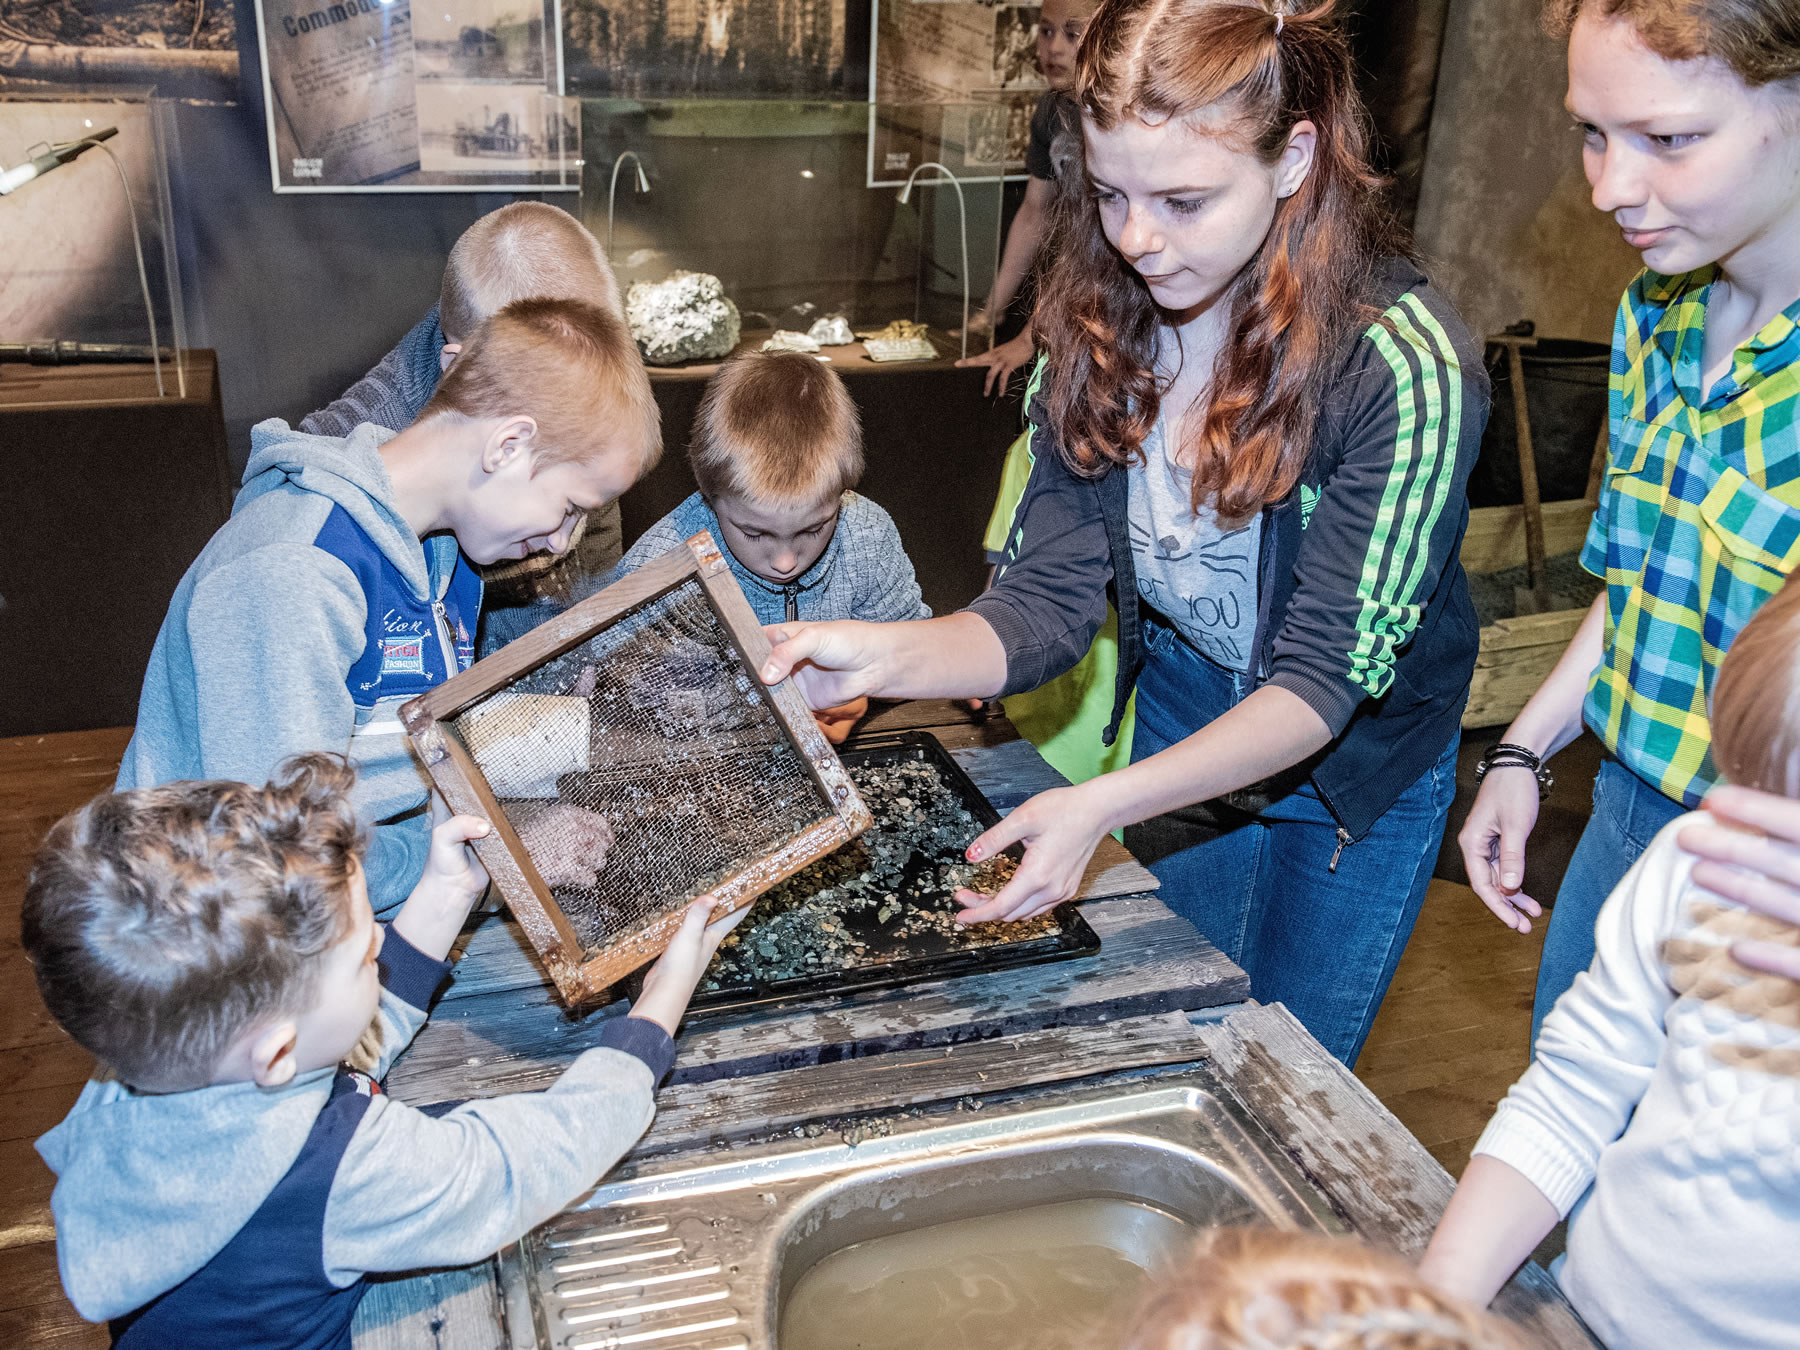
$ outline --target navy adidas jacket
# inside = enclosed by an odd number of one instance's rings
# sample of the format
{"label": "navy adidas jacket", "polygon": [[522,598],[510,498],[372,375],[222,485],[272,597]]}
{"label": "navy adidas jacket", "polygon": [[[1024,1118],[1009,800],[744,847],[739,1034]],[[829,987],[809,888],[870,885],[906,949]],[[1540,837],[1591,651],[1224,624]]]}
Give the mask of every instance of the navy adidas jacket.
{"label": "navy adidas jacket", "polygon": [[[1290,690],[1320,714],[1335,739],[1312,767],[1311,779],[1346,835],[1357,840],[1437,758],[1459,726],[1477,649],[1478,627],[1458,554],[1468,517],[1466,487],[1487,418],[1490,391],[1480,348],[1453,309],[1412,263],[1395,258],[1384,269],[1374,301],[1384,312],[1349,345],[1322,405],[1308,460],[1292,494],[1263,511],[1252,678]],[[1128,533],[1127,474],[1113,467],[1089,478],[1066,463],[1035,382],[1029,406],[1034,467],[1015,515],[996,584],[970,607],[992,626],[1007,652],[1006,694],[1032,689],[1070,668],[1086,653],[1112,599],[1118,610],[1120,654],[1111,741],[1145,658],[1140,605]]]}

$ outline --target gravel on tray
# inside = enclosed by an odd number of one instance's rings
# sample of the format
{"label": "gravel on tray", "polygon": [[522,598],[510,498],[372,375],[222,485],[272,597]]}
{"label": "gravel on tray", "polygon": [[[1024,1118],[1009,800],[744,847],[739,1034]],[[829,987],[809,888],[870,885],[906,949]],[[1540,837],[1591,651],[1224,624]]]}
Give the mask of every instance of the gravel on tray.
{"label": "gravel on tray", "polygon": [[1060,931],[1057,919],[1048,914],[1018,923],[957,924],[954,892],[961,887],[989,895],[1001,889],[1017,865],[1004,855],[980,864],[968,864],[963,853],[984,828],[933,763],[907,760],[898,764],[849,766],[848,770],[874,819],[872,827],[855,840],[766,892],[723,945],[699,986],[703,991],[828,973],[877,964],[916,954],[919,946],[939,951],[969,949],[1048,936]]}

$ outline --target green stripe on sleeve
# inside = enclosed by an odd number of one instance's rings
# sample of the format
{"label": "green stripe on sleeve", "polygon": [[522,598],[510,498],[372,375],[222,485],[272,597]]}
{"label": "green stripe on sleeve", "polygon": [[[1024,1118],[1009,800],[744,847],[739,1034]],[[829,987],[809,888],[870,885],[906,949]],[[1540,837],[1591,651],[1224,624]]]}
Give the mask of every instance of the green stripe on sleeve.
{"label": "green stripe on sleeve", "polygon": [[[1401,603],[1421,583],[1429,558],[1430,537],[1449,497],[1448,437],[1459,430],[1461,418],[1460,366],[1446,332],[1416,295],[1408,293],[1385,313],[1394,331],[1378,322],[1367,333],[1395,377],[1398,416],[1393,457],[1359,581],[1358,641],[1351,654],[1350,679],[1373,696],[1384,692],[1391,678],[1392,652],[1416,627],[1419,606]],[[1401,344],[1417,355],[1417,375]]]}

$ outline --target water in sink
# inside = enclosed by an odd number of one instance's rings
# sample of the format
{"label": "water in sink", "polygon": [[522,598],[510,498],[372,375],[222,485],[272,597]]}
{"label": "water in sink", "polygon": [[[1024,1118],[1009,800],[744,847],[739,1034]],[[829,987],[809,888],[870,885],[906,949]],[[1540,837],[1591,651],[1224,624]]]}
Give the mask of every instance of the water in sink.
{"label": "water in sink", "polygon": [[1160,1258],[1192,1235],[1188,1224],[1148,1205],[1118,1199],[1083,1199],[952,1221],[857,1243],[828,1255],[798,1280],[781,1310],[778,1350],[1075,1350],[1134,1296]]}

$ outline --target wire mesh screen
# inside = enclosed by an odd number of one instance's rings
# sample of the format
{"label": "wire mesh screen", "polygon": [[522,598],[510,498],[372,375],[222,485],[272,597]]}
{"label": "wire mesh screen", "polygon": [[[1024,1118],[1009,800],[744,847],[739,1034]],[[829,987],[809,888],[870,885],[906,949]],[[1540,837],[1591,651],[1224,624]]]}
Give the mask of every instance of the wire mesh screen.
{"label": "wire mesh screen", "polygon": [[592,638],[467,708],[452,723],[587,953],[602,950],[792,841],[800,833],[833,813],[831,804],[757,681],[753,679],[700,581],[691,578],[623,616]]}

